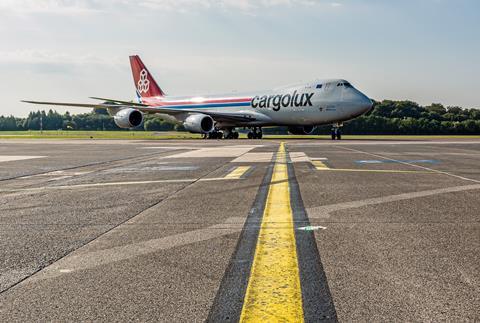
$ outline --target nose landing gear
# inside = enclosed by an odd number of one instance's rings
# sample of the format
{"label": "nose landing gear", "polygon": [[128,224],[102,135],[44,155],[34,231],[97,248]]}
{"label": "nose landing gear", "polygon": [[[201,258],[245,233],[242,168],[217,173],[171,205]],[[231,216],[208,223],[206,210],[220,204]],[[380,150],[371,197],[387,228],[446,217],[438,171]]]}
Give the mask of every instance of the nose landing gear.
{"label": "nose landing gear", "polygon": [[336,140],[340,140],[342,139],[341,128],[344,125],[342,124],[335,124],[332,126],[331,135],[331,139],[333,140],[338,139]]}

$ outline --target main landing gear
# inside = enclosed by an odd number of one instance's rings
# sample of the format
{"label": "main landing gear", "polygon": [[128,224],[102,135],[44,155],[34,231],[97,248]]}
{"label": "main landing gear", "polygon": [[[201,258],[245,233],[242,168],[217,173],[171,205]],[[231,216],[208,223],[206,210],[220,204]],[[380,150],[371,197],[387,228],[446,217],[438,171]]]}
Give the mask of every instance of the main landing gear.
{"label": "main landing gear", "polygon": [[238,139],[239,137],[239,133],[235,131],[233,130],[235,129],[224,129],[224,131],[221,131],[217,129],[215,129],[215,130],[207,134],[204,134],[204,139],[223,139],[221,138],[228,139]]}
{"label": "main landing gear", "polygon": [[233,129],[225,129],[224,132],[224,138],[227,139],[238,139],[239,137],[239,133],[235,131],[235,129],[231,128]]}
{"label": "main landing gear", "polygon": [[256,127],[255,126],[252,130],[251,128],[250,131],[247,136],[249,140],[250,139],[262,139],[263,135],[262,129],[260,128],[259,128],[258,132]]}
{"label": "main landing gear", "polygon": [[[209,133],[204,134],[203,137],[205,139],[238,139],[239,137],[239,133],[233,128],[223,128],[221,132],[218,128],[214,130]],[[262,129],[261,128],[253,127],[254,128],[250,128],[250,130],[247,135],[248,139],[262,139],[263,135]]]}
{"label": "main landing gear", "polygon": [[342,124],[336,124],[332,126],[331,135],[331,139],[333,140],[338,139],[336,140],[341,140],[342,136],[341,131],[341,127],[344,125]]}
{"label": "main landing gear", "polygon": [[223,137],[223,132],[221,131],[216,130],[212,131],[210,133],[206,134],[206,138],[209,139],[222,139]]}

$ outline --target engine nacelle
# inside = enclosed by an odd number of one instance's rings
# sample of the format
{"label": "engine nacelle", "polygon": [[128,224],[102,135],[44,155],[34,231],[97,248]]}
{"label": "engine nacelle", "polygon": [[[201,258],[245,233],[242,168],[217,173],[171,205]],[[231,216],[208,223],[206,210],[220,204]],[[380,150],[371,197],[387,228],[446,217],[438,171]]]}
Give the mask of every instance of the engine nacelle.
{"label": "engine nacelle", "polygon": [[142,124],[144,117],[143,118],[143,113],[135,109],[129,108],[125,109],[123,109],[117,112],[114,116],[114,121],[118,127],[123,128],[134,128]]}
{"label": "engine nacelle", "polygon": [[290,126],[292,127],[288,127],[288,131],[292,134],[297,135],[308,135],[313,133],[316,128],[315,126]]}
{"label": "engine nacelle", "polygon": [[214,130],[214,120],[210,116],[203,114],[194,114],[189,116],[185,119],[185,120],[183,125],[187,131],[194,133],[209,133]]}

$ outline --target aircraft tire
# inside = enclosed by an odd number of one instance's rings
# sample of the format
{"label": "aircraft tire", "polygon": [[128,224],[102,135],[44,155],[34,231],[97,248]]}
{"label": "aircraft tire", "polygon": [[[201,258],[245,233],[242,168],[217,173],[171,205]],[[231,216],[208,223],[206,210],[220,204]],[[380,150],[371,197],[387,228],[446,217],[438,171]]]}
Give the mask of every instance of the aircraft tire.
{"label": "aircraft tire", "polygon": [[238,139],[239,137],[239,133],[238,132],[234,132],[233,135],[233,139]]}
{"label": "aircraft tire", "polygon": [[247,136],[249,140],[250,139],[254,139],[254,133],[253,132],[249,132]]}

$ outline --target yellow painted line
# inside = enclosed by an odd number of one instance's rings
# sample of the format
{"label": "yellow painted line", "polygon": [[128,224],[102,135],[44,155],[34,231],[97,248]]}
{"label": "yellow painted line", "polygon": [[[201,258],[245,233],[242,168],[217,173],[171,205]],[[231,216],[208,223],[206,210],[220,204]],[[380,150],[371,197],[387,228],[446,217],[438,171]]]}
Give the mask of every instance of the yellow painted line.
{"label": "yellow painted line", "polygon": [[283,141],[278,151],[266,202],[252,266],[240,319],[241,322],[304,322],[304,317],[295,236],[290,198],[286,153]]}
{"label": "yellow painted line", "polygon": [[317,160],[312,160],[311,162],[314,167],[318,170],[325,170],[330,169],[324,162]]}
{"label": "yellow painted line", "polygon": [[317,166],[317,170],[328,171],[350,172],[367,172],[388,173],[406,173],[427,174],[436,174],[436,172],[426,171],[417,171],[397,170],[386,170],[366,169],[343,169],[323,168],[318,168]]}
{"label": "yellow painted line", "polygon": [[225,176],[226,179],[239,179],[252,167],[248,166],[238,166],[240,167],[235,167],[230,173]]}

